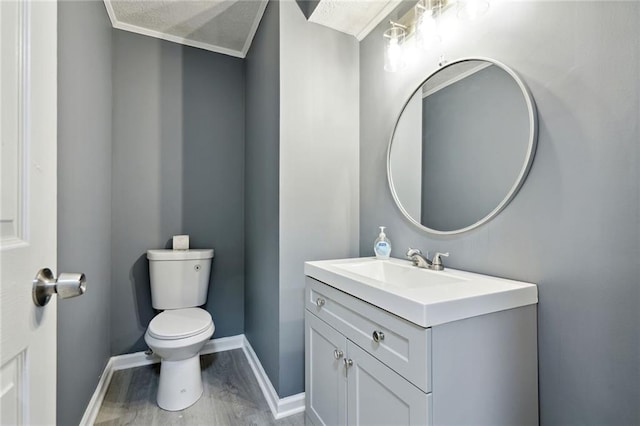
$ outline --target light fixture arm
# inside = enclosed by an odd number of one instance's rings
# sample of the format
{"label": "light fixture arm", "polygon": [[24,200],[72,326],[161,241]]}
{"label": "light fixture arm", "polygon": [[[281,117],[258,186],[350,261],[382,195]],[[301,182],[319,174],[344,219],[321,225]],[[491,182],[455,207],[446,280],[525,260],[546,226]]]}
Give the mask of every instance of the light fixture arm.
{"label": "light fixture arm", "polygon": [[409,27],[398,22],[392,20],[388,21],[392,28],[401,28],[406,31]]}

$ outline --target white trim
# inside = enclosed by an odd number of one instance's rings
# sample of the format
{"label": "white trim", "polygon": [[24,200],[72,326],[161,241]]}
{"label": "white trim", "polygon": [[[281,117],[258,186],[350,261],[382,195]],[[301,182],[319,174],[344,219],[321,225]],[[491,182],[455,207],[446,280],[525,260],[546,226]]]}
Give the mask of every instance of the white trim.
{"label": "white trim", "polygon": [[303,392],[283,398],[281,398],[278,401],[277,407],[278,413],[273,415],[275,419],[279,419],[303,412],[305,411],[305,394],[306,393]]}
{"label": "white trim", "polygon": [[200,353],[202,355],[214,353],[243,348],[245,338],[243,334],[239,335],[221,338],[210,340],[206,343],[203,349]]}
{"label": "white trim", "polygon": [[130,24],[116,21],[112,23],[113,28],[119,29],[139,34],[157,38],[185,45],[231,56],[240,58],[244,58],[245,54],[240,51],[225,48],[202,42],[164,33]]}
{"label": "white trim", "polygon": [[252,369],[265,398],[270,408],[275,419],[279,419],[305,411],[305,396],[304,392],[280,399],[278,395],[248,340],[244,336],[244,345],[243,350]]}
{"label": "white trim", "polygon": [[94,424],[112,378],[114,370],[113,367],[113,361],[114,357],[111,357],[107,363],[98,383],[95,391],[90,400],[82,418],[79,424],[81,426],[88,426]]}
{"label": "white trim", "polygon": [[358,41],[361,41],[381,22],[400,4],[401,0],[392,0],[387,2],[387,3],[383,8],[373,19],[358,32],[355,36]]}
{"label": "white trim", "polygon": [[242,58],[245,58],[251,45],[260,23],[263,16],[269,0],[261,1],[258,12],[256,15],[248,36],[243,47],[242,52]]}
{"label": "white trim", "polygon": [[122,370],[141,366],[154,364],[160,362],[160,358],[155,355],[148,355],[144,352],[137,352],[135,353],[127,354],[111,357],[112,367],[114,371]]}
{"label": "white trim", "polygon": [[[305,396],[304,392],[284,398],[279,397],[253,349],[244,334],[209,340],[199,354],[203,355],[237,349],[242,349],[248,361],[275,419],[279,419],[305,411]],[[155,355],[146,355],[144,351],[135,353],[111,357],[107,363],[92,397],[80,422],[80,426],[89,426],[94,424],[113,375],[115,371],[153,364],[160,362],[160,358]]]}
{"label": "white trim", "polygon": [[107,12],[108,15],[112,25],[114,27],[117,21],[115,13],[112,6],[111,1],[105,0],[103,2],[106,8]]}
{"label": "white trim", "polygon": [[446,87],[455,83],[494,64],[491,63],[482,63],[480,64],[445,81],[425,92],[423,92],[422,97],[423,99],[445,88]]}

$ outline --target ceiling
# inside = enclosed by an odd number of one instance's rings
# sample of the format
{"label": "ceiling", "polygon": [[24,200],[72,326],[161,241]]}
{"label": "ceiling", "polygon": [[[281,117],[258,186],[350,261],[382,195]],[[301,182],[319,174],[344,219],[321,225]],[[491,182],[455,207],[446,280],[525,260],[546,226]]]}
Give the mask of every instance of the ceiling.
{"label": "ceiling", "polygon": [[[269,0],[103,0],[113,27],[186,45],[241,58],[246,56],[267,4]],[[309,21],[352,35],[360,41],[399,4],[401,0],[312,0],[314,8],[308,18]]]}
{"label": "ceiling", "polygon": [[267,4],[267,0],[149,0],[104,0],[105,5],[113,27],[219,53],[242,58],[246,56]]}
{"label": "ceiling", "polygon": [[360,41],[366,37],[380,22],[386,18],[402,0],[320,0],[315,8],[309,17],[309,21],[329,27],[344,33],[352,35]]}

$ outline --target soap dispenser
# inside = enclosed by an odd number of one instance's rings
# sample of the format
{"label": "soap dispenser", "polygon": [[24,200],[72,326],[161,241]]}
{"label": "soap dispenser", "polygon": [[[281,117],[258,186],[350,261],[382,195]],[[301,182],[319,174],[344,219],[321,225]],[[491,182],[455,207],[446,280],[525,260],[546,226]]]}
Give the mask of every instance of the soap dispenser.
{"label": "soap dispenser", "polygon": [[380,232],[377,239],[375,240],[374,247],[374,251],[377,259],[385,260],[390,258],[391,250],[391,243],[387,237],[384,231],[385,227],[380,225]]}

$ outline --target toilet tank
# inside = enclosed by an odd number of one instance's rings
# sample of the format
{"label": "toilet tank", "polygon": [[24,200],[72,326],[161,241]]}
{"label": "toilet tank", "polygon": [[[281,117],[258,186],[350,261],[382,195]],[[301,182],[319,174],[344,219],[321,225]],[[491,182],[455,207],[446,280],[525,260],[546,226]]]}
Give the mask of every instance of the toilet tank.
{"label": "toilet tank", "polygon": [[186,308],[200,306],[206,303],[212,259],[214,255],[214,249],[188,250],[147,250],[147,257],[149,264],[151,294],[153,308],[161,310]]}

